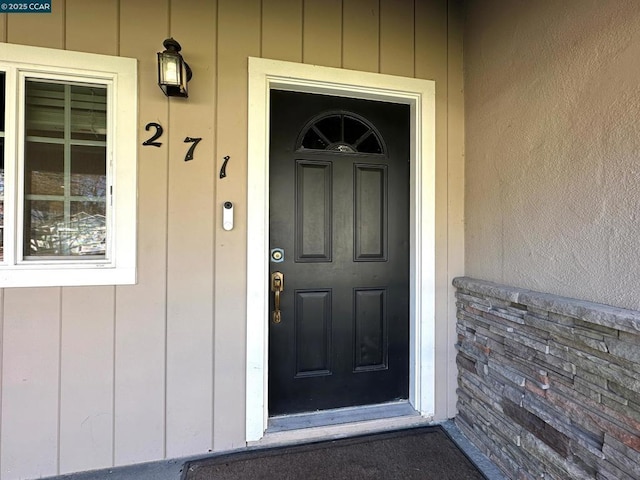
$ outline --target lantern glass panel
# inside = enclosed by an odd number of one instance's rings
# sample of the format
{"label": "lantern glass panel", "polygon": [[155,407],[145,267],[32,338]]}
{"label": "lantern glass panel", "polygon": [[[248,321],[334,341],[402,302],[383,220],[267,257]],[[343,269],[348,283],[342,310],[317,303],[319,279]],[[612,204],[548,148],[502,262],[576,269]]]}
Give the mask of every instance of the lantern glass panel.
{"label": "lantern glass panel", "polygon": [[182,70],[180,57],[176,55],[168,53],[159,54],[160,70],[160,83],[164,85],[176,86],[180,86],[181,82],[181,76]]}

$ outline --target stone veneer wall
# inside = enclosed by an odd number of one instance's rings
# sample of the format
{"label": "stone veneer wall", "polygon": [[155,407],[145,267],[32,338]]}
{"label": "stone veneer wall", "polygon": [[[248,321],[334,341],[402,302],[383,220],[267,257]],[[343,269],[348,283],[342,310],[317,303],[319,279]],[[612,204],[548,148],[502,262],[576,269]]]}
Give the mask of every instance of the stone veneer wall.
{"label": "stone veneer wall", "polygon": [[455,279],[458,314],[458,414],[456,422],[460,429],[512,479],[606,479],[617,480],[640,479],[640,312],[628,310],[495,284],[464,277]]}

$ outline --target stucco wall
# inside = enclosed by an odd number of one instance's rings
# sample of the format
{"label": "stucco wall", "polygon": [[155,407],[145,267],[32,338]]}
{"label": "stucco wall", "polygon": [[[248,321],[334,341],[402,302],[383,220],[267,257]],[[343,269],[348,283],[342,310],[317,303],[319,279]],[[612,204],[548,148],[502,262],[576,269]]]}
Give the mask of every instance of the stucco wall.
{"label": "stucco wall", "polygon": [[[455,312],[451,279],[462,272],[463,226],[462,219],[463,159],[462,55],[460,18],[446,0],[53,0],[53,14],[0,14],[0,41],[133,57],[139,61],[139,143],[151,136],[143,127],[153,121],[165,127],[161,148],[139,146],[138,225],[138,284],[134,286],[6,289],[0,293],[1,384],[0,465],[3,480],[36,477],[236,448],[245,445],[245,414],[247,103],[247,56],[254,56],[436,80],[436,237],[437,262],[433,282],[438,294],[436,305],[436,417],[442,419],[455,415]],[[188,100],[165,98],[156,84],[156,53],[169,35],[177,38],[194,73]],[[236,205],[235,229],[223,232],[219,214],[226,199]],[[202,137],[193,161],[185,163],[185,136]],[[224,181],[217,178],[225,155],[231,157]]]}
{"label": "stucco wall", "polygon": [[466,275],[531,289],[640,310],[637,287],[640,277],[638,249],[640,200],[639,150],[640,76],[640,3],[634,0],[472,0],[467,4],[465,34],[466,188],[465,192],[466,240]]}

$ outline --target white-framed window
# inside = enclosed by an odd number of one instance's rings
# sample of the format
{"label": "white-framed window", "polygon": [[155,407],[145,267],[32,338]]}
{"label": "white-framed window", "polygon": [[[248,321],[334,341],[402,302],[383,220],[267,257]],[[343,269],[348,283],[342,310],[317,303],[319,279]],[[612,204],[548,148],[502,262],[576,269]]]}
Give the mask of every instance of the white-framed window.
{"label": "white-framed window", "polygon": [[137,63],[134,59],[0,43],[0,287],[95,285],[133,284],[136,280],[137,112]]}

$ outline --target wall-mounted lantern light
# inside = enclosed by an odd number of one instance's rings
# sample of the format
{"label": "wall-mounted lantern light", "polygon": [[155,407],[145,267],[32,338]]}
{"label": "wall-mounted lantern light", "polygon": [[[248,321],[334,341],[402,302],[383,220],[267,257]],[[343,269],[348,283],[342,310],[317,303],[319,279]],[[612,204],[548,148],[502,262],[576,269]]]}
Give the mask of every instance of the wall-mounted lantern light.
{"label": "wall-mounted lantern light", "polygon": [[180,54],[181,48],[180,44],[172,38],[168,38],[162,43],[166,50],[157,53],[158,57],[158,84],[166,96],[188,97],[187,82],[191,80],[192,76],[192,71]]}

